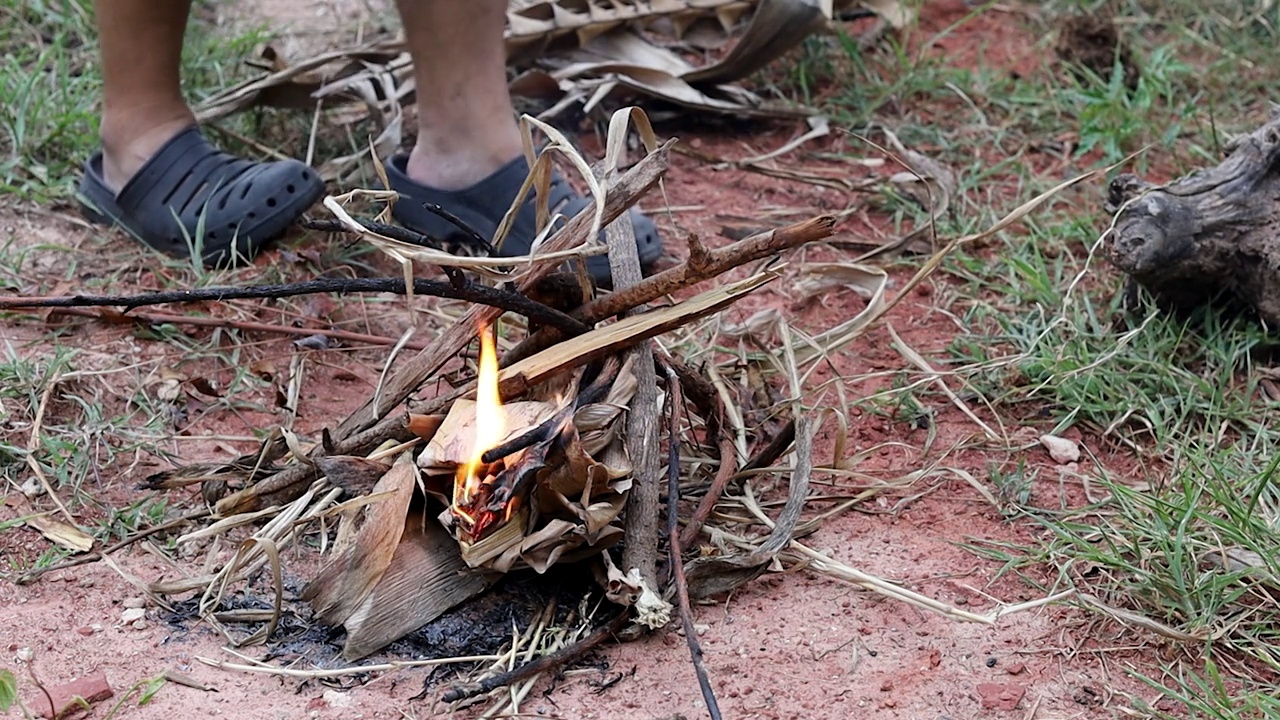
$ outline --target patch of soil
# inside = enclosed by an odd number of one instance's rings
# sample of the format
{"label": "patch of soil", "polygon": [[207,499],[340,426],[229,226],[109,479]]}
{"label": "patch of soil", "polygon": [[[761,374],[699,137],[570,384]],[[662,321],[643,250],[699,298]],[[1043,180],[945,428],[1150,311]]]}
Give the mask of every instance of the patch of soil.
{"label": "patch of soil", "polygon": [[[957,622],[800,569],[768,573],[726,599],[695,608],[708,670],[726,718],[1112,717],[1123,712],[1125,694],[1146,690],[1116,666],[1151,667],[1151,658],[1114,650],[1119,632],[1070,607],[1046,606],[1002,617],[992,625]],[[142,583],[200,570],[171,564],[143,543],[114,560],[50,574],[31,586],[0,585],[0,664],[21,676],[24,699],[36,693],[17,656],[29,647],[39,679],[50,686],[102,670],[118,696],[139,681],[171,670],[217,689],[208,693],[171,682],[144,707],[131,706],[123,716],[143,720],[183,716],[278,718],[428,717],[443,714],[441,672],[409,668],[322,681],[214,669],[200,660],[243,662],[223,649],[227,641],[208,625],[172,621],[165,611],[150,607],[142,620],[129,619]],[[1044,596],[1030,582],[1052,587],[1053,577],[1018,578],[963,547],[970,543],[1032,545],[1036,529],[1009,520],[960,475],[954,473],[886,493],[828,522],[804,542],[858,568],[973,613]],[[781,181],[732,167],[714,169],[678,154],[666,181],[666,207],[656,193],[644,203],[668,236],[670,256],[683,256],[682,236],[694,232],[709,246],[729,243],[722,230],[736,223],[779,224],[820,213],[848,211],[836,241],[889,239],[893,231],[856,197],[819,186]],[[879,447],[856,468],[866,478],[887,481],[915,472],[942,448],[957,448],[945,461],[990,488],[991,471],[1023,464],[1040,470],[1031,503],[1050,508],[1079,504],[1086,495],[1079,477],[1099,470],[1082,461],[1074,467],[1055,464],[1034,440],[1046,428],[1033,416],[1014,431],[1028,439],[1023,449],[990,451],[973,442],[981,428],[943,398],[933,396],[924,418],[891,416],[854,406],[848,435],[854,450]],[[521,706],[530,717],[587,718],[706,716],[685,643],[674,626],[636,642],[607,646],[574,670],[542,682]],[[282,374],[299,353],[288,337],[265,335],[228,358],[183,365],[180,344],[155,341],[148,331],[75,319],[55,336],[29,315],[0,322],[0,336],[28,358],[45,355],[58,345],[85,348],[92,367],[118,370],[122,357],[139,366],[110,382],[137,385],[167,366],[229,384],[247,363],[269,359]],[[283,383],[273,375],[220,402],[186,390],[165,448],[184,463],[229,459],[256,446],[255,433],[290,418],[277,402]],[[119,292],[155,287],[161,269],[125,240],[58,221],[10,214],[0,220],[20,247],[36,248],[44,237],[88,251],[71,274],[33,248],[33,270],[22,279],[117,275]],[[385,350],[309,353],[294,430],[312,438],[363,402],[381,372]],[[830,242],[795,256],[779,282],[726,311],[724,322],[742,322],[761,311],[778,310],[797,328],[819,331],[856,313],[866,302],[853,291],[832,291],[817,300],[797,296],[792,289],[800,261],[849,260],[850,252]],[[509,634],[513,604],[490,600],[394,645],[373,659],[407,659],[475,649],[477,625],[491,638]],[[887,317],[905,343],[928,358],[945,352],[963,301],[935,279]],[[859,398],[889,386],[892,372],[904,364],[882,327],[838,353],[809,380],[812,387],[843,379],[846,397]],[[142,499],[135,483],[168,462],[139,455],[104,468],[83,519]],[[274,663],[341,667],[336,639],[307,627],[303,612],[285,628],[298,635],[270,648]],[[990,61],[1031,72],[1038,61],[1014,17],[990,12],[970,29],[1009,54]],[[375,312],[355,302],[301,313],[298,323],[359,322],[361,330],[394,338],[410,323],[403,313]],[[49,546],[36,532],[23,528],[0,533],[0,550],[10,564],[28,564]],[[1142,470],[1127,455],[1078,435],[1112,476],[1141,480]],[[688,131],[680,139],[708,155],[742,157],[741,139]],[[298,547],[285,553],[290,600],[315,567],[316,554]],[[816,477],[816,487],[830,497],[845,498],[867,488],[868,479]],[[776,126],[749,137],[756,151],[777,147],[797,130]],[[938,42],[958,62],[977,61],[960,32]],[[104,415],[127,407],[133,392],[98,390]],[[279,267],[308,245],[262,257],[257,271]],[[830,459],[836,439],[829,429],[816,440],[819,462]],[[198,503],[192,488],[168,494],[174,503]],[[891,271],[891,292],[910,277],[911,267]],[[0,504],[0,524],[19,513],[13,502]],[[769,494],[784,480],[762,478],[761,491]],[[844,139],[832,138],[828,150],[849,152]],[[208,342],[212,329],[190,329],[191,336]],[[851,174],[895,171],[846,166]],[[20,428],[10,428],[6,441],[25,440]],[[928,23],[945,23],[945,16],[924,12]],[[281,308],[258,309],[280,322]],[[998,422],[978,407],[983,422]],[[931,436],[934,455],[922,451]]]}

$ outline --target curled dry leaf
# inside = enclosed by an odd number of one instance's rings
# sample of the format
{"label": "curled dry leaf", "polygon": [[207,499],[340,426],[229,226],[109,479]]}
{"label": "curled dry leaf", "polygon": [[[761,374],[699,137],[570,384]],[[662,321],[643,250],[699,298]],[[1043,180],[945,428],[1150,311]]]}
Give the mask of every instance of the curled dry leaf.
{"label": "curled dry leaf", "polygon": [[1052,459],[1059,464],[1067,464],[1079,461],[1081,454],[1078,444],[1071,440],[1047,434],[1039,438],[1040,443],[1047,449]]}

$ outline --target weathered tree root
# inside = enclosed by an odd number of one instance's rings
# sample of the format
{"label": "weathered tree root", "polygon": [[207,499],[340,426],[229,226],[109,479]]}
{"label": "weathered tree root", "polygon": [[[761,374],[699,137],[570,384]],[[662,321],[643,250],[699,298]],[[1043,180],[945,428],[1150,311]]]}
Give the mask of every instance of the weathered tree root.
{"label": "weathered tree root", "polygon": [[1268,123],[1229,144],[1226,158],[1218,166],[1201,170],[1165,186],[1154,186],[1130,174],[1120,175],[1110,185],[1106,209],[1116,217],[1114,230],[1106,245],[1107,260],[1130,276],[1132,282],[1147,289],[1162,306],[1183,311],[1218,299],[1256,310],[1261,320],[1270,325],[1280,324],[1280,110]]}

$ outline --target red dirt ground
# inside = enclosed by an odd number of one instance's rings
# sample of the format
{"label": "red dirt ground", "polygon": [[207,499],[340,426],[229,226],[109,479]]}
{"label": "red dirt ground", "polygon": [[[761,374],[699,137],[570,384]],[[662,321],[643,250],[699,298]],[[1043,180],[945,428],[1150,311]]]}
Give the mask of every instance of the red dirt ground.
{"label": "red dirt ground", "polygon": [[[724,601],[696,609],[708,669],[726,718],[1103,718],[1125,714],[1127,692],[1150,698],[1153,693],[1126,675],[1127,668],[1151,668],[1151,659],[1122,649],[1122,631],[1068,607],[1052,606],[1004,617],[992,626],[956,622],[802,570],[766,575]],[[120,717],[353,718],[428,717],[447,712],[433,701],[439,689],[418,702],[423,670],[380,673],[363,684],[326,684],[216,670],[198,662],[197,656],[232,661],[208,627],[182,634],[155,620],[154,607],[136,627],[120,619],[139,591],[113,569],[101,563],[50,574],[31,586],[0,585],[0,666],[16,671],[30,700],[31,685],[16,659],[24,647],[34,651],[36,673],[51,686],[101,669],[117,692],[166,670],[181,672],[217,689],[207,693],[170,683],[145,707],[126,706]],[[859,511],[833,519],[806,542],[848,564],[975,613],[1044,595],[959,545],[974,540],[1032,545],[1034,529],[1008,521],[969,484],[953,477],[879,496]],[[606,648],[607,668],[576,671],[550,689],[545,680],[521,706],[526,717],[593,718],[694,718],[706,715],[684,641],[673,626],[641,641]],[[711,171],[699,161],[676,154],[665,187],[675,214],[657,213],[675,256],[685,253],[679,238],[692,231],[708,244],[723,245],[722,224],[787,208],[792,220],[862,202],[862,198],[733,169]],[[1028,448],[984,450],[972,442],[979,428],[944,400],[934,400],[935,450],[967,443],[946,462],[985,482],[991,468],[1025,463],[1042,470],[1032,502],[1053,507],[1080,501],[1083,492],[1072,471],[1088,475],[1092,467],[1059,467],[1033,439],[1047,428],[1030,421],[1013,432]],[[112,383],[138,383],[166,368],[227,382],[232,370],[209,361],[180,367],[181,349],[119,327],[71,319],[57,343],[86,349],[76,368],[108,370],[133,362],[141,367],[109,377]],[[312,354],[296,429],[310,434],[346,415],[376,383],[384,350]],[[243,438],[281,421],[269,386],[238,400],[261,402],[262,407],[193,406],[180,436],[165,445],[184,462],[226,459],[255,446]],[[131,291],[156,286],[154,262],[116,234],[105,240],[68,219],[8,212],[0,223],[21,247],[47,242],[90,250],[105,262],[130,262]],[[1013,13],[989,13],[956,29],[936,50],[961,63],[985,62],[1032,73],[1041,61]],[[887,317],[902,339],[927,358],[941,354],[957,329],[950,315],[964,301],[933,280]],[[868,412],[850,417],[854,450],[897,440],[857,468],[873,477],[892,478],[919,469],[927,459],[920,451],[927,432]],[[865,302],[852,292],[833,293],[816,303],[797,303],[788,293],[798,261],[781,281],[725,313],[738,322],[763,309],[778,308],[795,327],[816,332],[859,311]],[[883,326],[848,346],[814,381],[904,367]],[[732,159],[777,146],[796,130],[779,127],[731,139],[701,130],[680,138],[703,152]],[[135,482],[167,464],[152,457],[105,467],[94,494],[108,508],[139,498]],[[31,358],[51,351],[46,328],[29,319],[0,324],[0,337]],[[177,574],[158,555],[134,550],[115,557],[121,570],[145,582]],[[0,533],[4,557],[29,561],[49,547],[40,535],[26,529]],[[249,354],[286,369],[294,352],[288,337],[257,335]],[[927,37],[967,11],[959,1],[930,4],[920,34]],[[889,232],[860,210],[840,224],[841,236],[884,238]],[[1141,479],[1133,459],[1108,447],[1092,447],[1111,475]],[[63,269],[59,254],[38,250],[28,277],[52,279]],[[86,378],[109,408],[120,408],[133,389]],[[403,315],[382,311],[365,331],[395,338],[403,328]],[[845,393],[853,399],[886,385],[884,380],[848,383]],[[819,491],[850,492],[849,480],[819,476]],[[312,318],[359,316],[358,309],[313,308]],[[809,259],[847,259],[845,250],[821,247],[808,251]],[[818,437],[818,461],[831,458],[830,429]],[[914,271],[908,267],[891,271],[891,293]],[[824,149],[866,154],[836,137]],[[0,506],[0,523],[21,513],[11,502]],[[103,270],[89,260],[73,271],[80,277]],[[46,423],[75,409],[55,402]],[[259,265],[287,262],[284,253],[270,253]],[[621,680],[601,692],[597,687],[621,673]],[[656,194],[644,203],[651,213],[659,209]],[[1081,208],[1092,208],[1093,191],[1082,196]],[[40,292],[65,291],[46,281]],[[968,53],[978,45],[1001,52]],[[104,717],[103,703],[89,716]]]}

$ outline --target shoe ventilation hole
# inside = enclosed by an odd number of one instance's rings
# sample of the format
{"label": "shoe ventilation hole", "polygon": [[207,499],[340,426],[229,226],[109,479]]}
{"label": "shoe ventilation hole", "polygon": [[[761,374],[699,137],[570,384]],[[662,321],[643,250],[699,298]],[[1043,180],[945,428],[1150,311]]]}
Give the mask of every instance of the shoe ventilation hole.
{"label": "shoe ventilation hole", "polygon": [[269,197],[266,202],[267,206],[274,209],[277,205],[277,200],[273,197]]}
{"label": "shoe ventilation hole", "polygon": [[295,193],[295,186],[292,184],[288,184],[286,187],[286,191],[291,195]]}

